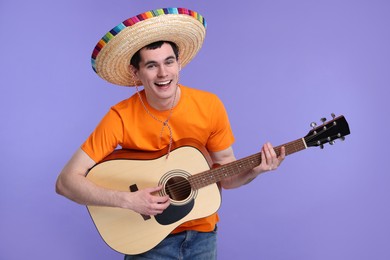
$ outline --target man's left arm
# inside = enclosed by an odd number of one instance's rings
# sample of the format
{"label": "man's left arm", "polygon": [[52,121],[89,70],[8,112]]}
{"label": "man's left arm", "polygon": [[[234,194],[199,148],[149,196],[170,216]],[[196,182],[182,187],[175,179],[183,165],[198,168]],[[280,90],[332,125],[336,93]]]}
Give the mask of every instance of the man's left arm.
{"label": "man's left arm", "polygon": [[[222,187],[225,189],[231,189],[239,187],[246,184],[250,182],[254,179],[260,174],[269,171],[277,169],[284,159],[285,157],[285,149],[286,148],[282,147],[280,156],[277,155],[273,147],[269,142],[263,145],[261,152],[261,164],[254,168],[246,172],[224,179],[220,182]],[[230,147],[224,150],[216,152],[209,152],[214,164],[221,165],[231,162],[236,160],[232,147]]]}

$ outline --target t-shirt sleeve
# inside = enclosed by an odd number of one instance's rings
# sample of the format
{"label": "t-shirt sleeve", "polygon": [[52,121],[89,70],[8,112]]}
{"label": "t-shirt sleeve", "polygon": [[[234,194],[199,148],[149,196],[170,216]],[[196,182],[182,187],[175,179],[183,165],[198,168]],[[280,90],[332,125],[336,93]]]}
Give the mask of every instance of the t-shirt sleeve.
{"label": "t-shirt sleeve", "polygon": [[107,114],[103,118],[96,128],[82,145],[81,149],[85,152],[97,163],[99,162],[108,155],[115,150],[117,146],[122,144],[123,138],[123,123],[121,118],[117,111],[111,108]]}
{"label": "t-shirt sleeve", "polygon": [[234,137],[226,110],[222,102],[219,98],[215,96],[215,99],[212,105],[213,106],[211,119],[212,131],[207,144],[206,148],[210,151],[215,152],[223,150],[231,146],[234,142]]}

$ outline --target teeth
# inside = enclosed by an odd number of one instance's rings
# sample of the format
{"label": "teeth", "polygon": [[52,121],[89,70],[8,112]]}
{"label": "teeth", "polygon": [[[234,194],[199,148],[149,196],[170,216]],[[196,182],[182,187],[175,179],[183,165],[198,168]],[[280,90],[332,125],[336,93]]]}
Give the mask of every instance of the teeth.
{"label": "teeth", "polygon": [[161,86],[169,84],[171,81],[167,81],[163,82],[158,82],[157,84],[157,82],[154,84]]}

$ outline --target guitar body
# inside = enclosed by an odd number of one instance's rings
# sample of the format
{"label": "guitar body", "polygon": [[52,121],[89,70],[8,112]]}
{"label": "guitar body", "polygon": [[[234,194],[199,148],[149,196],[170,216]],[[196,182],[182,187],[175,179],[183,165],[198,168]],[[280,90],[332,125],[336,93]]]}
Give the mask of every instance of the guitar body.
{"label": "guitar body", "polygon": [[184,145],[175,148],[170,153],[168,158],[162,153],[149,153],[120,150],[119,155],[112,154],[108,160],[98,164],[89,171],[86,178],[99,186],[118,191],[134,191],[161,185],[165,187],[181,185],[187,186],[180,193],[170,192],[168,188],[164,188],[170,196],[171,204],[162,214],[154,216],[145,216],[130,210],[118,208],[95,206],[87,206],[94,223],[102,238],[112,249],[125,254],[138,254],[149,250],[155,246],[181,224],[188,221],[208,216],[214,213],[219,209],[221,201],[220,191],[216,183],[198,190],[192,189],[187,180],[191,175],[209,170],[209,158],[196,147],[189,145]]}

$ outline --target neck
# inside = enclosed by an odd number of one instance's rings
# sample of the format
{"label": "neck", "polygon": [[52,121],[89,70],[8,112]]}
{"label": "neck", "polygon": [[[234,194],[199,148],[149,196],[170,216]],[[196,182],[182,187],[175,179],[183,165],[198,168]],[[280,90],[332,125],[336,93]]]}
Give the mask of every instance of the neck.
{"label": "neck", "polygon": [[159,111],[163,111],[172,110],[178,103],[180,99],[181,93],[180,87],[177,85],[175,89],[174,95],[172,97],[165,99],[159,99],[157,100],[149,98],[146,92],[145,93],[146,100],[149,105],[153,108]]}

